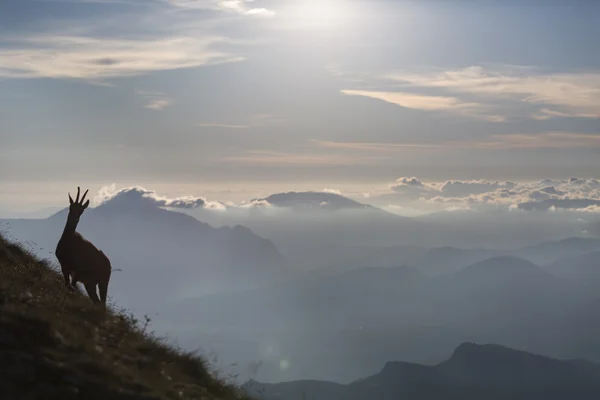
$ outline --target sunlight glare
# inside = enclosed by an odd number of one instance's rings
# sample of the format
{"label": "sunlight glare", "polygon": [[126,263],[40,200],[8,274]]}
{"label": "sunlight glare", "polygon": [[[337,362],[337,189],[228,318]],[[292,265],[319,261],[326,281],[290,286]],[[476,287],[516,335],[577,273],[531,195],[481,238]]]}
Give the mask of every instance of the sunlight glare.
{"label": "sunlight glare", "polygon": [[304,0],[295,2],[288,11],[290,18],[294,20],[296,24],[303,28],[318,29],[326,29],[337,28],[347,24],[353,16],[351,1],[335,0]]}

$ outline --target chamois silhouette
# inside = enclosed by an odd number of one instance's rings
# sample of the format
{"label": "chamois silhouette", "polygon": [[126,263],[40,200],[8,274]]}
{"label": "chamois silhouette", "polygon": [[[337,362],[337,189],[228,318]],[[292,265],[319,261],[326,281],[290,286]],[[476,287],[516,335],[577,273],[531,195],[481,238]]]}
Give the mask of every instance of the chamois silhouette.
{"label": "chamois silhouette", "polygon": [[[83,203],[88,191],[87,189],[80,201],[80,188],[78,187],[76,200],[74,202],[69,192],[70,206],[66,224],[62,235],[57,245],[55,254],[60,264],[66,287],[70,292],[74,291],[77,283],[82,282],[90,298],[95,305],[101,303],[106,306],[107,291],[112,269],[108,257],[76,231],[81,216],[89,204],[89,200]],[[98,285],[100,296],[100,300],[95,289]]]}

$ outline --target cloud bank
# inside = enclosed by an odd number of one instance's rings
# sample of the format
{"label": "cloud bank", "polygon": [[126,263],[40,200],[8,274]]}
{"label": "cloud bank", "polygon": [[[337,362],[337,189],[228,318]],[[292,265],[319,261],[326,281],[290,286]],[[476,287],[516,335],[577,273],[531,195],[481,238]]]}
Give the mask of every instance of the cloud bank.
{"label": "cloud bank", "polygon": [[537,181],[523,182],[476,180],[451,180],[440,182],[427,182],[415,177],[401,177],[377,193],[345,193],[336,189],[324,189],[319,191],[278,193],[262,198],[255,198],[238,203],[219,201],[210,201],[203,197],[193,196],[170,197],[159,195],[154,191],[138,186],[134,186],[118,189],[113,185],[102,187],[94,199],[95,206],[108,203],[126,205],[148,205],[176,209],[196,209],[232,212],[236,213],[253,210],[252,212],[267,211],[271,213],[277,210],[370,210],[372,205],[394,213],[400,213],[409,209],[420,209],[422,214],[440,211],[470,210],[477,211],[496,209],[530,211],[545,211],[566,210],[582,212],[600,212],[600,180],[592,178],[545,179]]}
{"label": "cloud bank", "polygon": [[0,39],[0,77],[11,78],[52,78],[98,80],[110,78],[139,75],[157,71],[196,67],[242,61],[243,57],[216,49],[216,45],[227,42],[228,38],[217,36],[184,36],[150,37],[133,39],[102,37],[45,35],[18,38],[11,41]]}
{"label": "cloud bank", "polygon": [[600,118],[600,71],[594,70],[589,71],[547,72],[535,67],[520,67],[516,66],[488,67],[475,65],[459,69],[447,70],[440,69],[429,72],[399,71],[387,74],[376,79],[383,80],[383,84],[377,87],[389,87],[389,90],[343,89],[342,94],[370,97],[408,108],[430,111],[439,111],[487,120],[493,122],[503,122],[516,118],[526,118],[536,120],[545,120],[555,118],[579,118],[596,119]]}
{"label": "cloud bank", "polygon": [[[64,19],[54,26],[24,34],[0,34],[0,78],[26,79],[34,78],[79,79],[96,82],[111,78],[135,76],[160,71],[172,70],[243,61],[245,57],[223,49],[224,45],[243,42],[234,40],[221,33],[217,33],[216,26],[227,20],[234,24],[236,19],[227,16],[274,16],[273,10],[255,6],[252,0],[108,0],[79,1],[72,1],[84,5],[88,3],[98,6],[104,5],[110,17],[99,17],[83,24],[78,20]],[[139,6],[139,12],[133,13],[121,12],[122,5]],[[154,109],[161,109],[167,106],[165,101],[154,102]],[[203,11],[198,14],[192,10]]]}
{"label": "cloud bank", "polygon": [[170,5],[186,9],[203,9],[227,11],[250,16],[254,15],[259,16],[271,17],[275,15],[275,11],[262,7],[254,7],[253,4],[256,0],[162,0]]}
{"label": "cloud bank", "polygon": [[595,211],[600,205],[600,179],[583,179],[574,177],[567,179],[547,179],[538,181],[526,182],[495,181],[481,180],[451,180],[443,182],[425,182],[415,177],[401,177],[389,185],[390,193],[381,194],[371,199],[381,205],[387,202],[390,206],[406,204],[410,204],[414,207],[420,206],[442,209],[475,209],[490,206],[531,211],[543,211],[561,209],[583,211]]}

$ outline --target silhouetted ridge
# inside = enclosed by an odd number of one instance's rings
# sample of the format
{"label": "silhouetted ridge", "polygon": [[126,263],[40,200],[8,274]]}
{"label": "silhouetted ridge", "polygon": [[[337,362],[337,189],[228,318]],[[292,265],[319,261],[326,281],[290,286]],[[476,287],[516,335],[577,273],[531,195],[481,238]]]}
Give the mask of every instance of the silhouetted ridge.
{"label": "silhouetted ridge", "polygon": [[[446,361],[434,366],[428,366],[403,362],[388,362],[379,373],[346,385],[332,386],[326,386],[324,382],[312,383],[304,381],[265,385],[254,381],[251,387],[244,385],[252,394],[256,393],[262,400],[294,400],[302,397],[302,393],[310,394],[309,400],[369,400],[374,399],[401,400],[505,400],[509,399],[530,400],[557,400],[561,399],[594,400],[600,397],[600,367],[592,363],[581,361],[564,361],[492,344],[481,345],[466,342],[456,347],[451,357]],[[319,388],[328,388],[327,392]]]}
{"label": "silhouetted ridge", "polygon": [[416,379],[421,379],[425,376],[431,374],[431,367],[414,363],[395,361],[392,362],[387,362],[379,374],[375,375],[380,378],[385,379],[401,379],[404,381],[408,381]]}
{"label": "silhouetted ridge", "polygon": [[516,278],[539,278],[543,279],[552,277],[532,262],[513,256],[497,256],[469,265],[458,272],[457,276],[464,279],[495,280],[516,280]]}
{"label": "silhouetted ridge", "polygon": [[586,284],[598,284],[600,280],[600,251],[596,251],[586,254],[568,257],[564,257],[545,267],[547,270],[560,276],[565,276],[573,278],[578,278],[582,280],[587,280]]}
{"label": "silhouetted ridge", "polygon": [[491,344],[480,345],[472,342],[464,342],[455,348],[450,358],[444,363],[450,365],[471,365],[486,364],[495,360],[499,361],[503,359],[521,359],[521,357],[533,356],[528,353],[499,345]]}
{"label": "silhouetted ridge", "polygon": [[589,369],[575,368],[568,362],[493,344],[480,345],[473,343],[463,343],[454,350],[451,358],[438,366],[455,379],[467,382],[477,382],[481,384],[503,383],[518,386],[535,384],[551,386],[557,382],[564,381],[574,383],[579,381],[583,382],[592,377]]}

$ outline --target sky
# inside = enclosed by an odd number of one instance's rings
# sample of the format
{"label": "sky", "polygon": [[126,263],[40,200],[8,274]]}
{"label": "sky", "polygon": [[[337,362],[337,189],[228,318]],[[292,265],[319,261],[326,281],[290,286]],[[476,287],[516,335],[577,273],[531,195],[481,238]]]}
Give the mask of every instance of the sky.
{"label": "sky", "polygon": [[119,186],[140,185],[174,196],[195,195],[234,201],[280,191],[332,188],[358,192],[385,187],[404,176],[431,181],[462,179],[530,180],[598,177],[600,161],[600,3],[581,0],[476,1],[305,0],[3,0],[0,7],[0,209],[32,209],[64,202],[65,193],[80,184],[94,191],[113,183]]}

